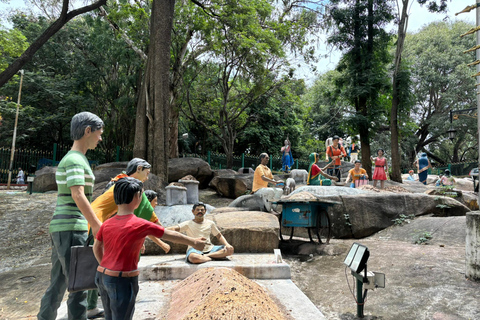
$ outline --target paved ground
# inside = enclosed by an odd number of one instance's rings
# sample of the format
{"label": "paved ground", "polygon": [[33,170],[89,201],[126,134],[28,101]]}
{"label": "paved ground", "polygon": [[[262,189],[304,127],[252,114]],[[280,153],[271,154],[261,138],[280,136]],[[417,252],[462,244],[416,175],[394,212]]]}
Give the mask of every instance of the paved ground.
{"label": "paved ground", "polygon": [[[401,227],[392,227],[366,239],[356,240],[369,248],[371,255],[368,265],[369,270],[386,273],[386,288],[369,292],[365,308],[366,319],[478,319],[480,312],[480,284],[465,279],[465,217],[434,218],[423,217]],[[0,232],[2,236],[0,253],[0,319],[34,319],[38,310],[40,299],[48,284],[50,267],[49,262],[50,251],[47,230],[56,194],[33,194],[0,192]],[[352,285],[352,277],[344,273],[343,259],[353,240],[334,240],[328,251],[334,253],[330,255],[315,255],[311,257],[284,257],[291,268],[292,280],[311,300],[328,319],[355,319],[356,306],[347,284],[347,277]],[[412,240],[427,232],[433,236],[427,245],[415,245]]]}

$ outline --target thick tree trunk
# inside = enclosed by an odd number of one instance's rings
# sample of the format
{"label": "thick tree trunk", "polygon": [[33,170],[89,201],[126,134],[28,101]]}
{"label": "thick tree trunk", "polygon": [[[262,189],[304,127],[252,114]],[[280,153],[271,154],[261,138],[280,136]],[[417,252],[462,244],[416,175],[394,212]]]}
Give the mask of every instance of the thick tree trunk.
{"label": "thick tree trunk", "polygon": [[401,172],[401,159],[399,145],[399,135],[397,115],[398,115],[398,107],[399,103],[396,79],[395,75],[394,75],[392,103],[392,107],[390,117],[391,145],[391,165],[392,171],[390,175],[390,179],[394,181],[402,183]]}
{"label": "thick tree trunk", "polygon": [[409,0],[402,0],[402,10],[398,27],[398,31],[397,44],[394,63],[394,70],[392,78],[392,106],[390,114],[391,147],[391,160],[392,162],[391,167],[392,171],[390,177],[391,180],[402,183],[401,172],[401,159],[399,147],[398,113],[399,105],[400,105],[398,88],[399,80],[399,75],[401,67],[403,47],[404,47],[404,42],[406,35],[408,16],[407,10],[408,8]]}
{"label": "thick tree trunk", "polygon": [[59,18],[53,23],[29,46],[26,51],[3,71],[0,75],[0,87],[6,83],[29,61],[30,61],[36,52],[71,19],[79,15],[96,9],[106,4],[106,0],[101,0],[87,6],[68,12],[69,2],[68,0],[63,0],[63,4],[62,11]]}
{"label": "thick tree trunk", "polygon": [[177,107],[174,102],[173,102],[170,108],[169,133],[169,158],[178,158],[179,154],[178,141],[178,129],[179,115],[179,111]]}
{"label": "thick tree trunk", "polygon": [[172,30],[175,0],[164,0],[160,1],[153,1],[152,7],[150,44],[144,82],[142,86],[137,109],[137,121],[136,126],[137,136],[135,140],[134,153],[135,156],[143,156],[152,166],[152,172],[158,176],[162,184],[166,184],[168,180],[169,126],[169,100],[170,94],[169,85],[170,57],[171,29]]}

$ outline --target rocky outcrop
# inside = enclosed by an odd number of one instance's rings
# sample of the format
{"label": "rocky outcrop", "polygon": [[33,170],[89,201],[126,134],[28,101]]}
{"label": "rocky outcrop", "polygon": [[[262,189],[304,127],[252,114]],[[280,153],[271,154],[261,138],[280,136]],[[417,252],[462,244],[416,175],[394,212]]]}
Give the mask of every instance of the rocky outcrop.
{"label": "rocky outcrop", "polygon": [[126,169],[128,162],[110,162],[112,163],[107,163],[97,166],[93,172],[95,176],[95,183],[98,184],[102,182],[107,182],[111,180],[113,178],[122,173]]}
{"label": "rocky outcrop", "polygon": [[235,247],[235,252],[273,252],[273,249],[278,248],[279,237],[278,239],[279,225],[278,220],[276,216],[268,213],[256,211],[241,211],[239,212],[234,212],[212,213],[211,217],[216,223],[219,229],[231,245]]}
{"label": "rocky outcrop", "polygon": [[179,180],[183,177],[187,175],[191,175],[195,177],[200,183],[199,187],[203,189],[203,188],[207,188],[209,183],[213,177],[213,172],[207,162],[201,159],[197,158],[175,158],[168,160],[168,182],[175,182]]}
{"label": "rocky outcrop", "polygon": [[218,176],[214,177],[210,183],[210,186],[215,189],[217,193],[225,197],[234,199],[241,196],[246,194],[248,190],[252,190],[251,189],[251,183],[250,185],[250,189],[248,187],[249,182],[247,178],[249,175],[237,175],[230,176]]}
{"label": "rocky outcrop", "polygon": [[46,166],[41,169],[35,172],[35,179],[34,179],[32,191],[41,193],[49,191],[57,191],[57,186],[55,176],[56,171],[57,167]]}
{"label": "rocky outcrop", "polygon": [[[336,192],[341,192],[341,188],[317,186],[315,187],[301,187],[294,192],[291,197],[285,199],[296,199],[296,201],[301,201],[300,192],[308,190],[310,194],[315,194],[318,199],[332,200],[340,203],[329,207],[328,211],[331,221],[333,236],[337,238],[363,238],[394,224],[394,220],[400,217],[400,214],[418,216],[430,214],[434,216],[461,216],[466,214],[469,210],[467,207],[458,201],[449,197],[430,196],[425,194],[401,193],[392,193],[388,192],[374,193],[369,192],[354,194],[343,194],[335,195]],[[305,200],[312,200],[311,197]],[[356,189],[351,189],[351,193]],[[294,195],[298,192],[298,196]]]}

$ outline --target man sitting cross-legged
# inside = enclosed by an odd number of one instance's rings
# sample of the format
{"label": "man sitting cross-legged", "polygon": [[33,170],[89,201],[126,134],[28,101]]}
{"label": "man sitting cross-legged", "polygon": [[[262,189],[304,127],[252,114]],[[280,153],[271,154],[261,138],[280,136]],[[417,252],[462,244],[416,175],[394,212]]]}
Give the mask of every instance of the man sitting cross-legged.
{"label": "man sitting cross-legged", "polygon": [[[204,203],[198,203],[193,205],[192,211],[195,219],[183,222],[176,226],[168,227],[167,229],[186,233],[189,237],[196,238],[203,237],[207,239],[203,252],[189,246],[186,254],[186,260],[191,263],[197,264],[207,262],[213,259],[221,259],[232,255],[234,251],[233,245],[232,247],[220,232],[213,221],[205,219],[206,207]],[[213,245],[210,241],[210,235],[216,236],[219,241],[223,245]]]}

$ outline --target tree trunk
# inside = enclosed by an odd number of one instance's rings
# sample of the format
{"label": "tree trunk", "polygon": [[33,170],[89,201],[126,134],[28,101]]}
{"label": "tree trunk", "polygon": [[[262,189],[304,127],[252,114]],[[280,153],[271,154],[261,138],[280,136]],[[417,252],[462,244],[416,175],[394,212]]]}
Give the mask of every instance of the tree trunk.
{"label": "tree trunk", "polygon": [[179,114],[179,110],[177,106],[176,106],[174,102],[173,101],[170,107],[169,134],[169,158],[179,158],[178,137],[178,130]]}
{"label": "tree trunk", "polygon": [[391,147],[391,159],[392,163],[391,165],[392,171],[390,177],[391,180],[402,183],[401,172],[401,159],[399,147],[398,113],[399,105],[400,105],[398,88],[399,76],[402,58],[401,57],[403,50],[404,42],[406,35],[408,15],[407,14],[408,0],[402,0],[403,5],[400,19],[398,27],[398,31],[397,44],[394,63],[394,71],[392,77],[392,106],[390,114]]}
{"label": "tree trunk", "polygon": [[151,19],[151,27],[150,44],[145,75],[137,108],[136,136],[134,150],[134,156],[143,156],[152,166],[152,173],[156,174],[160,180],[162,185],[168,183],[169,126],[169,99],[170,95],[169,86],[170,56],[171,31],[172,29],[175,0],[164,0],[162,1],[153,1]]}
{"label": "tree trunk", "polygon": [[68,12],[69,2],[68,0],[64,0],[63,3],[62,11],[59,18],[53,23],[29,46],[26,51],[3,71],[0,75],[0,87],[6,83],[29,61],[30,61],[36,52],[71,19],[79,15],[96,9],[106,4],[106,0],[100,0],[90,5]]}

